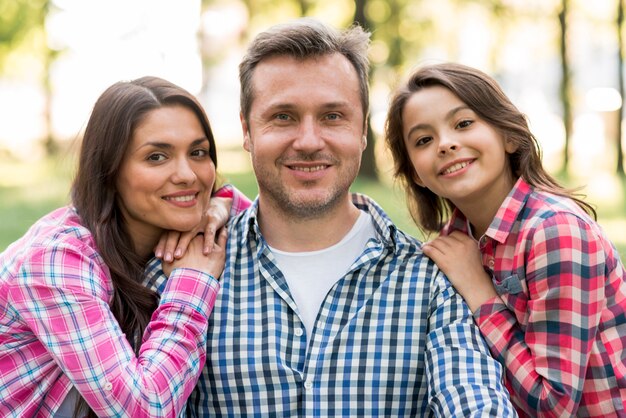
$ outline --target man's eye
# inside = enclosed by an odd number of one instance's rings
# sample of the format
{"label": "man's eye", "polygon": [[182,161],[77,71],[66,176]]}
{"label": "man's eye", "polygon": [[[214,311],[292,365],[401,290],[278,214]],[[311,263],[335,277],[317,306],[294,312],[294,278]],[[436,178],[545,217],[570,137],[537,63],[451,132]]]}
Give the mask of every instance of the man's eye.
{"label": "man's eye", "polygon": [[285,114],[278,114],[274,117],[277,119],[283,121],[285,121],[290,119],[289,115]]}

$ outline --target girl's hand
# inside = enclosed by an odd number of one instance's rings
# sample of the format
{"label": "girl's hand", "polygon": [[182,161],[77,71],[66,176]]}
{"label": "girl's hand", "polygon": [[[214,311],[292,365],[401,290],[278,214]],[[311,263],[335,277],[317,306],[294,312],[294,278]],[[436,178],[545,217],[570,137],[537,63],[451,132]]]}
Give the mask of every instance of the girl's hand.
{"label": "girl's hand", "polygon": [[472,312],[479,308],[483,303],[497,295],[491,279],[484,269],[478,245],[474,240],[465,234],[455,230],[448,236],[440,236],[433,240],[422,245],[423,252],[434,261],[437,265],[446,275],[454,287],[464,299]]}
{"label": "girl's hand", "polygon": [[173,268],[191,268],[209,274],[218,279],[222,273],[225,263],[225,252],[227,233],[225,228],[221,228],[217,236],[217,240],[213,243],[211,252],[207,255],[203,250],[203,244],[206,240],[201,236],[197,236],[190,241],[187,250],[181,258],[177,259],[170,263],[165,261],[163,263],[163,271],[169,277]]}
{"label": "girl's hand", "polygon": [[204,213],[201,221],[193,230],[185,232],[171,231],[167,231],[162,234],[155,248],[155,256],[166,262],[171,262],[175,259],[181,258],[187,250],[190,243],[199,233],[204,233],[203,254],[209,254],[212,250],[215,239],[216,232],[225,225],[228,221],[232,203],[232,198],[220,197],[211,197],[208,208]]}

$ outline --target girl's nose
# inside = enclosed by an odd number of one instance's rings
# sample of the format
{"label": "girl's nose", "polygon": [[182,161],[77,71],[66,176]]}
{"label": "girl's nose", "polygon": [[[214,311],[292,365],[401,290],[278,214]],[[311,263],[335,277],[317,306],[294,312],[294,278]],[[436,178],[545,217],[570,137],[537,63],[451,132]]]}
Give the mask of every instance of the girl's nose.
{"label": "girl's nose", "polygon": [[457,142],[453,137],[449,136],[443,136],[443,134],[440,138],[439,143],[438,152],[440,155],[444,155],[449,152],[458,150],[458,146],[459,146]]}

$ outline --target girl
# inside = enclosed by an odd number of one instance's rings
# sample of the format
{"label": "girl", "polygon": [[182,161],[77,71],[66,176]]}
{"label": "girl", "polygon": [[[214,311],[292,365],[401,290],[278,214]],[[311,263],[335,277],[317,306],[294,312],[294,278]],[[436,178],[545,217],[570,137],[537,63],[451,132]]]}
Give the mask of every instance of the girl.
{"label": "girl", "polygon": [[386,139],[395,161],[395,174],[406,187],[411,214],[418,225],[427,232],[441,231],[440,236],[423,246],[423,251],[443,270],[474,313],[475,319],[494,356],[506,369],[506,383],[520,416],[541,417],[587,416],[600,417],[626,416],[626,288],[624,269],[616,250],[596,222],[594,209],[559,185],[542,167],[538,145],[523,116],[492,78],[473,68],[449,63],[423,67],[415,72],[393,95],[386,123]]}
{"label": "girl", "polygon": [[72,187],[72,205],[55,210],[35,223],[27,233],[0,255],[0,417],[118,416],[147,417],[178,416],[195,384],[205,360],[207,323],[219,286],[217,280],[224,266],[225,232],[220,232],[211,252],[204,254],[202,237],[193,238],[185,255],[174,261],[168,283],[160,298],[142,285],[143,269],[164,230],[190,231],[200,223],[215,185],[216,150],[211,128],[202,107],[190,93],[162,79],[146,77],[134,81],[115,83],[97,100],[84,135],[77,174]]}

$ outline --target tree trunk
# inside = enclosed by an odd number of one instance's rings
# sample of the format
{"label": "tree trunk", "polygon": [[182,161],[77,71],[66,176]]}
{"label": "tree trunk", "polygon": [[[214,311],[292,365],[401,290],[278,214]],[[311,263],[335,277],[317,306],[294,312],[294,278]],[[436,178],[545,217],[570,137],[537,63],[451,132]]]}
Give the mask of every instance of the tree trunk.
{"label": "tree trunk", "polygon": [[560,97],[563,109],[563,118],[565,134],[565,141],[563,153],[563,158],[562,173],[567,174],[570,156],[570,141],[572,132],[573,122],[571,103],[571,74],[569,65],[568,48],[568,44],[567,40],[568,34],[567,20],[569,4],[569,0],[562,0],[562,9],[559,14],[560,30],[560,46],[561,72],[562,76],[560,86]]}
{"label": "tree trunk", "polygon": [[[50,157],[55,156],[59,151],[59,145],[54,136],[52,118],[53,87],[51,80],[52,67],[58,56],[58,52],[52,49],[48,46],[46,30],[42,31],[46,39],[44,43],[44,60],[44,72],[42,81],[42,85],[44,96],[44,134],[43,143],[46,155]],[[45,26],[45,20],[50,10],[51,5],[50,1],[46,1],[43,6],[44,13],[43,18],[43,23]]]}
{"label": "tree trunk", "polygon": [[618,77],[619,93],[622,98],[622,104],[618,110],[618,114],[616,130],[616,153],[617,157],[616,172],[619,176],[625,177],[622,146],[622,120],[624,116],[624,106],[623,101],[625,89],[624,82],[624,49],[622,33],[624,20],[624,9],[623,0],[618,0],[617,27],[618,49]]}
{"label": "tree trunk", "polygon": [[[378,180],[378,175],[376,167],[375,148],[375,137],[368,120],[367,139],[367,146],[363,154],[359,176],[370,179]],[[369,22],[365,13],[365,8],[367,4],[367,0],[355,0],[355,7],[354,22],[362,26],[365,30],[369,30],[370,26]],[[370,70],[370,76],[372,71]]]}

